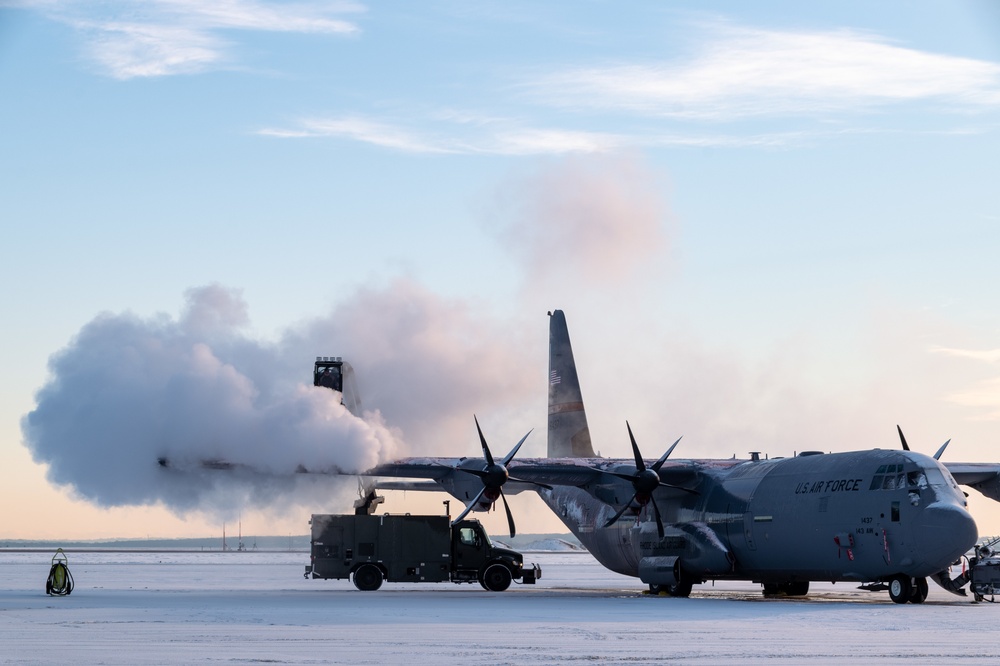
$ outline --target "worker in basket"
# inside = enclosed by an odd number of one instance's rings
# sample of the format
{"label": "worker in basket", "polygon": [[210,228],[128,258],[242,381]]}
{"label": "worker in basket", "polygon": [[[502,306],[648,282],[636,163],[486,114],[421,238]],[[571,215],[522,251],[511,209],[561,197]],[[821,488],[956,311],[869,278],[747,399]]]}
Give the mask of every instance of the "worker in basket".
{"label": "worker in basket", "polygon": [[74,586],[74,581],[68,567],[68,559],[60,547],[52,559],[52,563],[46,583],[46,593],[51,596],[65,596],[71,594]]}

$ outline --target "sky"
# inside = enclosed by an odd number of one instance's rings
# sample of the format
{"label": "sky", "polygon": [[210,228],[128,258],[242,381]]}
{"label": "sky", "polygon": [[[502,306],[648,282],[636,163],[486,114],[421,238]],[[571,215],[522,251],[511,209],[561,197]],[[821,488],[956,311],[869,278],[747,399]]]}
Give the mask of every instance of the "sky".
{"label": "sky", "polygon": [[[0,313],[0,501],[0,539],[210,536],[241,520],[245,534],[305,533],[309,512],[344,512],[356,493],[353,480],[313,478],[288,485],[261,478],[169,477],[153,466],[158,455],[191,460],[208,453],[283,472],[303,462],[350,467],[404,455],[477,455],[476,414],[494,451],[505,451],[532,428],[519,458],[545,453],[547,310],[566,311],[595,446],[605,456],[629,457],[626,418],[648,459],[683,435],[674,457],[703,458],[898,447],[897,423],[913,448],[930,454],[951,437],[945,461],[1000,461],[1000,318],[994,301],[1000,270],[1000,7],[991,2],[638,2],[257,2],[0,0]],[[355,367],[366,417],[356,420],[308,384],[316,355],[341,355]],[[540,501],[524,494],[511,500],[520,532],[560,529]],[[1000,534],[1000,506],[970,491],[970,506],[983,534]],[[445,496],[391,493],[386,510],[438,510]],[[484,517],[489,530],[505,530],[501,511]]]}

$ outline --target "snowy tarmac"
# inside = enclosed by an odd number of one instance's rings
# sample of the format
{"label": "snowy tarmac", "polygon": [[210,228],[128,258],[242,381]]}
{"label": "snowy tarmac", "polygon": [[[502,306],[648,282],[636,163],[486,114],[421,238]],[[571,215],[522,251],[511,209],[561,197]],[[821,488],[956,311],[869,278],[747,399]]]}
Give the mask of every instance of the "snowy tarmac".
{"label": "snowy tarmac", "polygon": [[813,584],[809,597],[764,599],[757,584],[731,583],[697,586],[690,599],[649,596],[638,580],[608,572],[587,553],[529,553],[524,560],[541,564],[544,577],[534,586],[514,586],[505,593],[488,593],[477,585],[387,583],[377,592],[358,592],[349,581],[304,580],[308,554],[287,552],[68,552],[77,587],[70,597],[47,597],[43,591],[52,553],[0,552],[0,662],[22,664],[176,664],[180,663],[405,664],[520,664],[599,663],[758,664],[774,660],[787,664],[899,663],[914,664],[1000,664],[1000,604],[974,604],[931,585],[929,598],[923,605],[894,605],[885,593],[867,593],[846,584]]}

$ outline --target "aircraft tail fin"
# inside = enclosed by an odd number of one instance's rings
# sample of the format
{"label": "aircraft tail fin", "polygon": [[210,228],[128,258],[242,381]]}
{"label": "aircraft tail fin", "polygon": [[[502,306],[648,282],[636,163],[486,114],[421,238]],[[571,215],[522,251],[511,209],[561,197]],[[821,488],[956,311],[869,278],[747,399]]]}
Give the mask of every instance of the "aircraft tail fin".
{"label": "aircraft tail fin", "polygon": [[591,458],[595,457],[565,316],[561,310],[550,311],[548,418],[548,457],[555,458],[573,457],[582,458]]}

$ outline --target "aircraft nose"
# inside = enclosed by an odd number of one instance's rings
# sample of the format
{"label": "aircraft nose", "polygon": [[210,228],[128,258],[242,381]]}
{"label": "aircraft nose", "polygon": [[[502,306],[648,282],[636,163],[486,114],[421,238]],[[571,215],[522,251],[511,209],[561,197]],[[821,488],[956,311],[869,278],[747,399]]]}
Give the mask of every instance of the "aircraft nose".
{"label": "aircraft nose", "polygon": [[923,544],[922,551],[924,562],[936,567],[943,568],[960,558],[975,544],[978,538],[978,529],[973,518],[964,508],[954,504],[936,502],[926,507],[920,522],[920,540]]}

